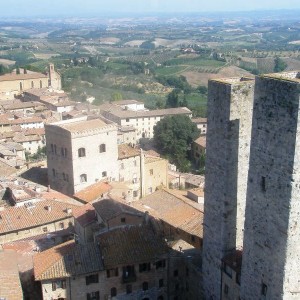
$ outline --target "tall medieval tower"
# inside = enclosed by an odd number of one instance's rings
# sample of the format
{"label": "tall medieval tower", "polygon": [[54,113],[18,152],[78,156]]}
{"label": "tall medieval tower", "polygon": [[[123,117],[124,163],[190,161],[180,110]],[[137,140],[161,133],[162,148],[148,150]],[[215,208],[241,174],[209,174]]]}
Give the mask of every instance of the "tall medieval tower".
{"label": "tall medieval tower", "polygon": [[254,84],[254,80],[247,78],[230,78],[232,79],[214,80],[209,81],[208,110],[208,120],[205,193],[204,222],[203,269],[204,292],[206,299],[221,299],[221,261],[224,256],[237,248],[241,248],[243,243],[243,235],[246,200],[247,178],[249,162]]}
{"label": "tall medieval tower", "polygon": [[243,251],[240,298],[244,300],[253,299],[300,299],[300,148],[299,107],[300,85],[300,72],[287,72],[283,73],[265,75],[256,78],[253,117],[252,133],[245,221],[244,247]]}
{"label": "tall medieval tower", "polygon": [[49,66],[49,86],[56,90],[61,90],[61,77],[59,73],[55,71],[54,64],[50,63]]}

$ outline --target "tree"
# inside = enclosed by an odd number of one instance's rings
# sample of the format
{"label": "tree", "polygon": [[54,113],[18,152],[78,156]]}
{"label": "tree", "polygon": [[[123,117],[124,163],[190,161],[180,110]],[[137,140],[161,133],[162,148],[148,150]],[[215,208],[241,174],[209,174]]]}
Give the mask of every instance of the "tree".
{"label": "tree", "polygon": [[191,167],[191,164],[188,158],[192,141],[196,139],[199,136],[200,132],[195,124],[191,120],[188,116],[178,115],[180,116],[176,116],[166,117],[157,123],[157,124],[154,128],[154,142],[157,147],[159,152],[164,155],[182,171],[185,172],[189,171]]}
{"label": "tree", "polygon": [[274,66],[274,72],[279,72],[284,71],[287,66],[287,65],[283,60],[278,57],[276,57],[274,61],[275,65]]}
{"label": "tree", "polygon": [[179,91],[178,89],[174,89],[173,91],[168,94],[166,104],[166,108],[174,108],[179,107]]}

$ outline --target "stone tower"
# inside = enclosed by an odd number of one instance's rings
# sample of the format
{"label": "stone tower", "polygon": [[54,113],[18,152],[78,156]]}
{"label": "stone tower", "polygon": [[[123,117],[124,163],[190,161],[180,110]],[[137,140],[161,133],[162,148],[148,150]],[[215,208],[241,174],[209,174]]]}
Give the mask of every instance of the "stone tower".
{"label": "stone tower", "polygon": [[237,248],[241,248],[243,240],[244,217],[246,201],[247,178],[249,159],[251,132],[254,85],[254,80],[247,78],[230,78],[232,79],[214,80],[209,80],[208,111],[208,121],[207,144],[204,220],[203,273],[205,299],[221,299],[221,260],[224,256]]}
{"label": "stone tower", "polygon": [[265,75],[256,78],[253,114],[253,121],[248,183],[245,227],[240,296],[242,300],[255,299],[300,299],[300,151],[299,106],[300,84],[300,72],[287,72],[283,73]]}
{"label": "stone tower", "polygon": [[49,86],[56,90],[61,90],[61,77],[59,73],[55,71],[54,64],[50,63],[49,66]]}

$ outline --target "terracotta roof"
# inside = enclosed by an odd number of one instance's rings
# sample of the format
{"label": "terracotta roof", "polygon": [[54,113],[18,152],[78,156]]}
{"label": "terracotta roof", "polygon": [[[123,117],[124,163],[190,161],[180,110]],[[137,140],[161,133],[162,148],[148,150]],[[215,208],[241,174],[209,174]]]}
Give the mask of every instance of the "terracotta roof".
{"label": "terracotta roof", "polygon": [[18,300],[23,299],[23,294],[20,280],[19,276],[19,272],[17,264],[17,257],[15,251],[10,250],[0,251],[0,283],[1,281],[0,290],[0,299]]}
{"label": "terracotta roof", "polygon": [[192,122],[197,124],[198,123],[207,123],[207,118],[192,118],[191,120]]}
{"label": "terracotta roof", "polygon": [[151,150],[143,151],[143,153],[147,156],[151,156],[154,157],[152,156],[156,157],[160,157],[160,154],[154,150],[152,148]]}
{"label": "terracotta roof", "polygon": [[96,211],[100,216],[103,221],[105,222],[123,213],[136,215],[140,216],[144,215],[139,211],[134,208],[119,201],[118,201],[111,199],[104,199],[93,203],[93,205]]}
{"label": "terracotta roof", "polygon": [[143,102],[135,100],[120,100],[118,101],[113,101],[113,104],[118,105],[123,105],[138,104],[144,104]]}
{"label": "terracotta roof", "polygon": [[75,194],[74,193],[74,198],[87,203],[94,201],[100,198],[111,189],[111,187],[108,183],[99,181],[92,185],[91,185],[80,191]]}
{"label": "terracotta roof", "polygon": [[162,116],[166,116],[177,115],[182,114],[189,115],[192,113],[188,108],[184,107],[172,108],[162,109],[147,111],[139,111],[123,110],[119,107],[117,105],[109,104],[105,104],[101,106],[101,111],[108,112],[120,118],[134,118]]}
{"label": "terracotta roof", "polygon": [[35,79],[44,78],[48,78],[48,76],[44,74],[40,73],[33,72],[31,73],[32,72],[25,74],[7,74],[0,76],[0,81],[11,81],[18,80]]}
{"label": "terracotta roof", "polygon": [[79,207],[74,210],[73,215],[77,222],[83,227],[84,227],[92,223],[97,220],[95,210],[93,206],[89,203],[81,207]]}
{"label": "terracotta roof", "polygon": [[148,227],[131,226],[124,228],[119,228],[103,233],[98,236],[97,241],[99,242],[104,264],[104,268],[107,269],[113,268],[120,265],[124,265],[136,263],[149,262],[154,261],[168,253],[168,248],[165,242]]}
{"label": "terracotta roof", "polygon": [[15,168],[8,165],[4,162],[0,160],[0,177],[4,178],[14,174],[16,173],[16,169]]}
{"label": "terracotta roof", "polygon": [[132,147],[126,144],[122,144],[118,145],[118,158],[119,160],[128,158],[138,156],[140,155],[140,150]]}
{"label": "terracotta roof", "polygon": [[90,130],[102,128],[108,125],[100,119],[92,119],[90,120],[82,120],[74,122],[58,124],[54,124],[66,130],[74,133],[76,132],[77,133],[84,132]]}
{"label": "terracotta roof", "polygon": [[20,143],[35,141],[40,141],[41,139],[42,138],[38,135],[27,135],[20,134],[16,135],[13,139],[13,141]]}
{"label": "terracotta roof", "polygon": [[10,124],[14,125],[17,124],[21,124],[38,123],[43,123],[43,119],[39,117],[25,117],[16,119],[10,121]]}
{"label": "terracotta roof", "polygon": [[[67,210],[77,207],[77,206],[70,204],[66,204],[61,202],[50,200],[44,200],[35,202],[30,205],[25,206],[25,205],[17,207],[9,207],[0,212],[1,223],[0,221],[0,234],[4,234],[9,232],[21,230],[34,227],[39,226],[63,219],[67,218],[72,217],[72,211],[71,213]],[[47,209],[47,207],[51,207],[51,210]]]}
{"label": "terracotta roof", "polygon": [[36,107],[41,106],[41,103],[37,102],[38,101],[33,101],[23,102],[19,100],[15,100],[10,103],[11,104],[2,105],[3,108],[8,111],[19,109],[31,108],[35,108]]}
{"label": "terracotta roof", "polygon": [[77,244],[73,241],[69,241],[35,255],[34,258],[34,272],[35,280],[45,280],[57,278],[63,278],[82,275],[101,271],[103,268],[99,246],[93,243],[87,243],[83,245]]}
{"label": "terracotta roof", "polygon": [[194,143],[204,148],[206,148],[206,138],[205,136],[201,136],[195,140]]}
{"label": "terracotta roof", "polygon": [[143,211],[148,211],[149,215],[154,215],[155,217],[160,219],[176,228],[179,228],[194,235],[199,237],[203,237],[203,212],[197,209],[186,201],[179,197],[164,189],[155,192],[131,204],[134,208],[139,209]]}

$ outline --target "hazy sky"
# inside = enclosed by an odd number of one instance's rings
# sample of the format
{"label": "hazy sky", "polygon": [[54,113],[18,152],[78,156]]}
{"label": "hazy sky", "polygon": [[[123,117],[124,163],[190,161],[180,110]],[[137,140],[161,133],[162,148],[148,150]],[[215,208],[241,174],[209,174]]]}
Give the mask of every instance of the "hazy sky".
{"label": "hazy sky", "polygon": [[206,0],[121,0],[34,0],[0,0],[0,16],[28,16],[45,15],[49,16],[62,15],[74,16],[87,15],[94,15],[118,13],[140,13],[163,12],[193,12],[216,11],[234,11],[278,9],[300,9],[300,0],[238,0],[216,0],[212,1]]}

